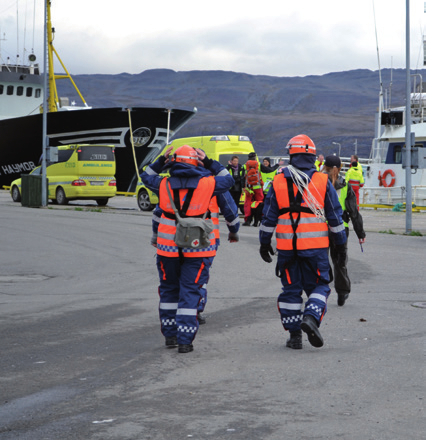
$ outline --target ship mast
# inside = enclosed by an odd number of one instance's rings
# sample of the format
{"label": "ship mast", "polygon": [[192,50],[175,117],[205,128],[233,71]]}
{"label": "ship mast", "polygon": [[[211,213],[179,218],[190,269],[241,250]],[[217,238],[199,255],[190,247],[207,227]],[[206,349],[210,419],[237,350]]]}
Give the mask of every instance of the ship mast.
{"label": "ship mast", "polygon": [[[51,1],[47,0],[47,24],[46,22],[47,30],[48,52],[48,84],[49,89],[48,98],[48,112],[57,112],[60,106],[56,83],[56,79],[69,79],[85,106],[88,107],[86,102],[58,54],[53,45],[54,33],[54,28],[52,28],[51,17]],[[60,63],[66,74],[55,75],[54,70],[53,53]]]}

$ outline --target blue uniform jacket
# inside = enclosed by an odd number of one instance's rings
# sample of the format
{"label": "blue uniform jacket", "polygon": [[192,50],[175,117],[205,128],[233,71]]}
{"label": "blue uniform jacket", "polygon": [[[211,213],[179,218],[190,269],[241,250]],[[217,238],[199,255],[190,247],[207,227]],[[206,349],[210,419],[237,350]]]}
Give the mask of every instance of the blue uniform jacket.
{"label": "blue uniform jacket", "polygon": [[[229,191],[217,194],[217,201],[220,211],[223,215],[225,219],[229,232],[235,233],[238,232],[240,225],[238,213],[238,208],[229,192]],[[162,214],[162,210],[160,208],[158,204],[153,213],[152,221],[152,225],[153,233],[157,234],[158,229],[158,225]],[[201,177],[207,177],[212,175],[212,173],[204,168],[200,167],[196,167],[198,173],[200,173]],[[218,239],[217,246],[220,242]]]}
{"label": "blue uniform jacket", "polygon": [[[328,180],[324,204],[324,213],[330,228],[330,236],[334,243],[337,245],[346,243],[346,235],[342,219],[342,212],[337,193],[332,185]],[[272,185],[264,201],[263,216],[262,222],[259,233],[259,239],[261,244],[270,244],[278,221],[279,214],[279,210],[275,191]],[[299,255],[308,257],[316,253],[316,249],[298,250]],[[302,170],[311,178],[312,174],[317,171],[315,168],[307,170]],[[290,173],[286,167],[283,171],[286,177],[290,176]],[[291,255],[294,251],[279,251]]]}
{"label": "blue uniform jacket", "polygon": [[[231,188],[234,182],[232,177],[223,165],[211,159],[209,171],[203,167],[191,165],[177,162],[173,163],[169,171],[170,175],[168,179],[172,189],[181,189],[196,188],[200,179],[204,177],[214,176],[215,180],[215,189],[213,195],[218,195],[227,191]],[[141,175],[142,180],[145,186],[159,196],[159,189],[163,176],[159,176],[165,164],[165,160],[164,156],[160,156],[154,163],[149,165]]]}

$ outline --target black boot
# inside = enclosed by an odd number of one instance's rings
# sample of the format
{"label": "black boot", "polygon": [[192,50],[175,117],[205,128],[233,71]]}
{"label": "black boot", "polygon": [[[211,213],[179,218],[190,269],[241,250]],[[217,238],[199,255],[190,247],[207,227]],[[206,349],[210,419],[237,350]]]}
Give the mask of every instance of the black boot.
{"label": "black boot", "polygon": [[193,345],[191,344],[179,344],[178,351],[180,353],[188,353],[193,351]]}
{"label": "black boot", "polygon": [[243,226],[250,226],[250,225],[252,221],[252,216],[251,216],[249,217],[248,217],[246,221],[241,225]]}
{"label": "black boot", "polygon": [[290,332],[290,337],[286,342],[286,347],[294,349],[302,349],[302,331],[300,330],[298,331]]}
{"label": "black boot", "polygon": [[324,342],[319,330],[317,322],[313,316],[309,315],[304,315],[301,325],[301,329],[306,333],[307,333],[308,339],[311,345],[318,348],[323,346]]}
{"label": "black boot", "polygon": [[206,319],[204,315],[199,312],[198,311],[197,317],[199,325],[201,325],[206,324]]}
{"label": "black boot", "polygon": [[165,343],[166,347],[170,348],[174,348],[178,346],[177,339],[177,337],[175,336],[171,337],[166,337],[165,339]]}
{"label": "black boot", "polygon": [[342,306],[344,305],[346,300],[348,299],[349,293],[342,293],[344,294],[338,293],[338,298],[337,302],[338,306]]}

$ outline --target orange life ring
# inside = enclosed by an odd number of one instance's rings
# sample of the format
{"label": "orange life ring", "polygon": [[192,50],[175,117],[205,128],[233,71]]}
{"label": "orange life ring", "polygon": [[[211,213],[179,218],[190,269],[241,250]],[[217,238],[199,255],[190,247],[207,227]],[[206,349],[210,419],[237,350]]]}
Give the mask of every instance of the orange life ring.
{"label": "orange life ring", "polygon": [[[390,169],[386,170],[385,170],[382,176],[381,181],[384,187],[392,187],[394,186],[396,181],[396,177],[394,171]],[[388,185],[386,179],[388,175],[391,175],[391,180],[389,184]]]}

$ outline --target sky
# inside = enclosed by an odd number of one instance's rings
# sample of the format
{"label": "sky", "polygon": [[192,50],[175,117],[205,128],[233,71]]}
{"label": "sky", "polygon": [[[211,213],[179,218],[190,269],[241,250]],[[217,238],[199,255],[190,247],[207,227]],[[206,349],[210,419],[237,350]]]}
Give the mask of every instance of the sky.
{"label": "sky", "polygon": [[[125,0],[110,2],[103,0],[52,0],[52,23],[56,30],[54,44],[70,74],[116,74],[125,72],[135,74],[150,69],[164,68],[179,71],[202,70],[221,70],[283,77],[315,75],[358,69],[378,70],[380,61],[380,68],[405,68],[406,0],[264,0],[257,2],[242,0],[218,0],[207,2],[200,0],[161,0],[157,1]],[[17,53],[24,57],[24,43],[27,56],[33,48],[39,62],[43,62],[43,38],[44,0],[0,0],[0,56],[4,62],[8,56],[15,63]],[[410,0],[410,68],[419,69],[423,66],[424,0]],[[380,59],[377,53],[376,28]]]}

